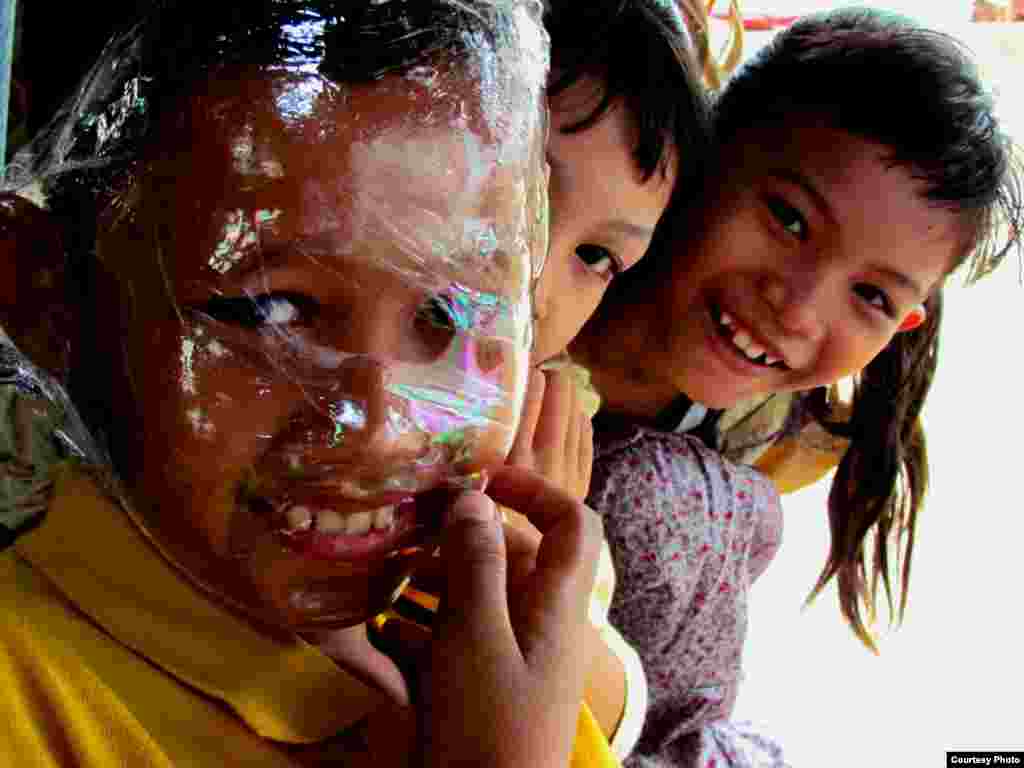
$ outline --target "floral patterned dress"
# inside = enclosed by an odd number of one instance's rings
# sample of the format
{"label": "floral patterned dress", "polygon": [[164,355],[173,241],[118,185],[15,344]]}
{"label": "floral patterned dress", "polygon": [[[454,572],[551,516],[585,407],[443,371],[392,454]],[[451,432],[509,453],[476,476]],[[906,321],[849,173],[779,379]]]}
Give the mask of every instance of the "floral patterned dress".
{"label": "floral patterned dress", "polygon": [[629,767],[684,766],[688,768],[774,768],[785,765],[779,746],[729,719],[741,677],[741,654],[747,626],[747,602],[750,586],[772,560],[781,542],[782,516],[778,495],[770,480],[755,470],[729,461],[694,437],[633,426],[596,432],[594,473],[588,503],[602,515],[616,571],[617,587],[610,611],[611,622],[640,654],[647,674],[649,693],[647,718],[635,751],[624,763]]}

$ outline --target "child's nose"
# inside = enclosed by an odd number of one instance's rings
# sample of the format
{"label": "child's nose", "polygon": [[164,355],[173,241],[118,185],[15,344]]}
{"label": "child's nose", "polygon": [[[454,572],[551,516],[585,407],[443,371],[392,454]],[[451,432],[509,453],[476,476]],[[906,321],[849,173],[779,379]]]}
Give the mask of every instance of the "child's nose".
{"label": "child's nose", "polygon": [[352,302],[334,341],[340,350],[347,354],[364,355],[383,360],[401,360],[408,345],[408,330],[402,322],[406,308],[393,302],[385,295],[375,295],[367,285],[365,295]]}
{"label": "child's nose", "polygon": [[770,275],[765,278],[761,288],[763,297],[775,313],[776,319],[785,332],[814,340],[819,339],[824,333],[827,315],[826,303],[830,300],[826,294],[824,282],[816,273],[808,271],[784,275]]}
{"label": "child's nose", "polygon": [[389,365],[385,362],[366,355],[357,355],[344,363],[336,398],[332,397],[327,406],[328,415],[332,423],[332,432],[329,438],[330,447],[346,458],[358,457],[367,463],[378,463],[383,467],[389,464],[412,462],[421,457],[429,450],[429,436],[421,430],[409,415],[409,403],[403,398],[396,396],[389,386]]}

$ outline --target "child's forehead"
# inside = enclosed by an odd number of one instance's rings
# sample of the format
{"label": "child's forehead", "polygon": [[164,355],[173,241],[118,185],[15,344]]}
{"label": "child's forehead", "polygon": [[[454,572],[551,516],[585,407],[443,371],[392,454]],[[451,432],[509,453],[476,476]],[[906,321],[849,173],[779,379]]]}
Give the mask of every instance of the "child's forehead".
{"label": "child's forehead", "polygon": [[308,269],[323,264],[326,257],[372,261],[420,278],[440,271],[453,280],[501,292],[518,293],[530,275],[530,210],[544,202],[529,190],[542,185],[543,125],[538,103],[532,118],[524,116],[519,125],[490,113],[485,85],[464,69],[439,66],[354,85],[338,85],[315,74],[261,72],[225,73],[188,99],[176,135],[170,135],[155,166],[151,188],[175,201],[171,208],[149,206],[151,215],[173,215],[180,273],[192,280],[213,263],[220,275],[265,249],[309,255]]}
{"label": "child's forehead", "polygon": [[180,129],[191,128],[189,140],[203,139],[235,143],[245,134],[249,142],[320,141],[326,148],[335,135],[359,140],[382,130],[400,128],[409,136],[469,128],[496,142],[507,140],[512,124],[526,122],[539,111],[539,103],[517,98],[515,93],[495,98],[492,86],[464,63],[435,61],[370,81],[338,82],[315,71],[284,70],[273,67],[226,68],[198,85],[186,97],[183,109],[187,116],[186,123],[171,124]]}
{"label": "child's forehead", "polygon": [[770,168],[785,167],[805,170],[833,184],[847,183],[865,168],[875,166],[883,169],[889,165],[892,152],[884,146],[841,129],[808,118],[779,124],[756,126],[740,132],[733,140],[730,152],[750,173],[759,174]]}

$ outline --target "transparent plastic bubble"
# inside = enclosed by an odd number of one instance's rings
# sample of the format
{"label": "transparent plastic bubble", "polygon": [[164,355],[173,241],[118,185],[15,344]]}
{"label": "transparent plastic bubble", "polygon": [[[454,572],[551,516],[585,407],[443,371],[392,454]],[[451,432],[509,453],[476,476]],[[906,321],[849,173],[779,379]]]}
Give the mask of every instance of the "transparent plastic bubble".
{"label": "transparent plastic bubble", "polygon": [[[544,158],[547,51],[538,2],[415,2],[270,2],[223,17],[200,13],[199,3],[185,3],[155,24],[148,18],[110,45],[70,108],[20,162],[24,177],[64,204],[85,188],[96,208],[95,260],[114,287],[95,314],[109,356],[95,360],[109,378],[109,449],[132,515],[162,551],[195,582],[258,618],[298,628],[359,623],[388,604],[418,555],[431,546],[440,521],[433,490],[481,485],[512,444],[525,386],[531,330],[530,288],[547,245]],[[194,16],[201,32],[172,52],[166,48],[176,25]]]}

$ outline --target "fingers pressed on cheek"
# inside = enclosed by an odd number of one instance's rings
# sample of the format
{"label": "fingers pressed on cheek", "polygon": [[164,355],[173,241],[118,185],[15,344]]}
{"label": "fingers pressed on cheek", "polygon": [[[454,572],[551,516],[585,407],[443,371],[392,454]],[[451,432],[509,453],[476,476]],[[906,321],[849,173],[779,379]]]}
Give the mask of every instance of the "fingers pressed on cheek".
{"label": "fingers pressed on cheek", "polygon": [[546,381],[544,374],[540,370],[532,369],[529,374],[527,391],[519,427],[508,459],[508,463],[519,466],[531,467],[533,461],[533,445],[536,428],[544,404]]}
{"label": "fingers pressed on cheek", "polygon": [[545,374],[547,378],[544,396],[544,406],[535,430],[534,445],[538,451],[552,451],[557,455],[564,451],[567,429],[572,417],[571,404],[571,394],[572,381],[561,371],[550,371]]}

